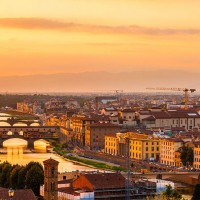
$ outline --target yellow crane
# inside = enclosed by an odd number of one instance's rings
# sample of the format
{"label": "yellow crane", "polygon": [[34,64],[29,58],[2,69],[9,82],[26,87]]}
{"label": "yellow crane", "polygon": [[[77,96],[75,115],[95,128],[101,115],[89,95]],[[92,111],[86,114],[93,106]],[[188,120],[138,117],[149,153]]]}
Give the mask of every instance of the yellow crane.
{"label": "yellow crane", "polygon": [[196,91],[196,89],[181,88],[161,88],[157,87],[159,88],[147,88],[145,89],[152,90],[160,90],[175,91],[180,91],[184,92],[184,96],[185,110],[188,110],[189,94],[190,91],[192,93]]}

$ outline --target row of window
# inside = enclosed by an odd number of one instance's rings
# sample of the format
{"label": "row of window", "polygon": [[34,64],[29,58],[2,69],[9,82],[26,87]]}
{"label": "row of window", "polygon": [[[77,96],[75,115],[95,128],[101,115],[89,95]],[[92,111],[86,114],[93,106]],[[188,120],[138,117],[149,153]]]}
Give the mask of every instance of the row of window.
{"label": "row of window", "polygon": [[196,162],[200,162],[200,158],[194,158],[195,163]]}

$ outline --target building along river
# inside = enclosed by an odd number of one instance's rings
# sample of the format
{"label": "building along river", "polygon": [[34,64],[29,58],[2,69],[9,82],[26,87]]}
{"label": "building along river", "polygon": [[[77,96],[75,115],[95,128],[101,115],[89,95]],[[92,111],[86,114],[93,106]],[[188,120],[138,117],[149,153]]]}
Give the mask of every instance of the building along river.
{"label": "building along river", "polygon": [[[27,143],[24,139],[13,138],[8,140],[4,142],[4,149],[1,149],[2,154],[0,154],[0,161],[1,163],[5,161],[7,161],[13,164],[25,165],[32,161],[39,162],[43,165],[43,161],[49,159],[50,157],[58,161],[59,163],[59,172],[67,172],[79,170],[80,171],[94,171],[94,169],[89,167],[76,164],[61,157],[56,154],[50,153],[45,153],[46,149],[47,142],[43,140],[36,141],[35,144],[35,150],[39,153],[23,153],[26,151]],[[0,112],[0,120],[5,120],[10,117],[12,116],[10,115],[6,115],[9,117],[5,117],[6,114]],[[9,124],[5,122],[0,122],[0,126],[9,126]],[[20,123],[15,126],[25,125]],[[35,125],[38,126],[37,122]],[[6,153],[3,152],[8,152]]]}

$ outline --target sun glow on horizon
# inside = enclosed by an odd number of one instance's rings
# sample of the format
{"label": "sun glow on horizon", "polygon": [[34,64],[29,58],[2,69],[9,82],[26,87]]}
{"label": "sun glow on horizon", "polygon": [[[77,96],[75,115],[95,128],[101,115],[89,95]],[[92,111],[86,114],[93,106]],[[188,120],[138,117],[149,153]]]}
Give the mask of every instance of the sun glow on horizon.
{"label": "sun glow on horizon", "polygon": [[4,0],[0,2],[0,44],[1,76],[16,75],[39,74],[43,74],[92,71],[125,71],[141,69],[160,69],[165,68],[200,71],[199,66],[200,60],[199,56],[200,48],[199,42],[200,36],[200,27],[199,23],[200,17],[199,9],[200,5],[200,1],[178,0],[165,2],[156,0],[151,1],[147,0],[118,0],[120,1],[108,0],[97,1],[89,0],[57,0],[32,1],[20,0],[16,2],[9,0]]}

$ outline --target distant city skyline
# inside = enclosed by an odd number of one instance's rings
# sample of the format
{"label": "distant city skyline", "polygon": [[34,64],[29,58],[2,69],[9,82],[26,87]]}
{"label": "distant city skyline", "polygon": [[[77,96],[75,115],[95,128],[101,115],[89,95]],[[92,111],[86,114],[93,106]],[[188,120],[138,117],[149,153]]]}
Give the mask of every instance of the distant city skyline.
{"label": "distant city skyline", "polygon": [[172,69],[188,71],[199,72],[200,56],[199,58],[200,48],[200,12],[199,14],[200,1],[194,0],[187,0],[183,1],[177,0],[162,1],[156,0],[151,1],[147,0],[121,0],[117,1],[111,0],[103,0],[99,1],[87,0],[46,0],[42,1],[28,0],[20,0],[16,1],[8,0],[4,0],[0,2],[0,42],[1,46],[0,51],[0,76],[44,74],[65,73],[96,72],[101,71],[114,72],[142,70],[146,71],[151,70]]}
{"label": "distant city skyline", "polygon": [[163,91],[156,91],[146,90],[146,88],[153,87],[170,87],[195,89],[198,90],[193,93],[196,94],[200,91],[200,78],[199,80],[200,73],[183,71],[184,70],[159,70],[139,71],[135,72],[129,72],[123,71],[119,73],[113,72],[108,72],[104,71],[98,72],[60,73],[47,75],[48,74],[38,75],[16,76],[5,76],[0,78],[0,91],[5,93],[6,92],[10,93],[14,92],[45,93],[63,93],[74,92],[72,93],[81,92],[94,92],[98,90],[124,90],[124,92],[152,92],[157,93]]}

